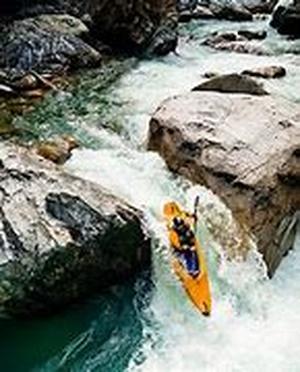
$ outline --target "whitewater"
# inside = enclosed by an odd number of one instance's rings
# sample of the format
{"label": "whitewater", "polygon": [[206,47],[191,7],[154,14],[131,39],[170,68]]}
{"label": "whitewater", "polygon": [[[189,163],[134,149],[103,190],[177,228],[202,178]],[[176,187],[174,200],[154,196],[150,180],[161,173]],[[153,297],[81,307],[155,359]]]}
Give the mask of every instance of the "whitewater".
{"label": "whitewater", "polygon": [[[155,60],[143,61],[123,76],[114,86],[110,94],[114,104],[114,114],[123,125],[119,133],[91,125],[95,107],[90,107],[90,122],[81,123],[87,131],[98,139],[99,145],[97,149],[82,148],[77,150],[65,167],[67,171],[100,184],[145,212],[145,227],[152,238],[153,260],[152,278],[153,286],[150,297],[139,312],[142,330],[142,339],[130,357],[126,370],[149,372],[175,371],[244,372],[260,371],[269,372],[300,372],[300,230],[298,233],[294,248],[282,264],[272,280],[267,279],[265,267],[259,254],[253,249],[246,262],[229,262],[225,259],[220,242],[210,234],[207,228],[208,222],[231,233],[232,216],[216,196],[203,187],[193,185],[181,178],[170,173],[163,161],[157,154],[146,151],[148,123],[151,115],[163,99],[189,90],[202,80],[202,74],[207,71],[226,72],[238,72],[246,68],[275,64],[284,65],[289,72],[284,80],[267,82],[266,87],[274,94],[296,102],[300,102],[300,91],[295,87],[300,86],[300,56],[290,52],[290,48],[300,49],[296,42],[288,42],[268,29],[271,35],[266,43],[272,52],[270,56],[255,56],[212,51],[200,45],[201,37],[209,32],[220,29],[229,30],[240,28],[241,24],[219,22],[213,25],[203,22],[185,26],[181,32],[178,54]],[[196,195],[200,195],[203,215],[199,216],[198,236],[206,252],[211,279],[213,299],[213,309],[211,318],[202,318],[188,300],[181,286],[172,272],[165,228],[161,216],[161,208],[165,201],[176,200],[191,209]],[[47,370],[55,370],[85,347],[89,341],[82,335],[67,346],[55,363],[48,364]],[[72,365],[71,370],[100,371],[108,370],[117,371],[118,367],[103,368],[103,353],[95,353],[90,357],[82,358],[80,363]],[[267,21],[258,21],[253,24],[243,24],[244,28],[258,29],[267,27]],[[138,280],[135,289],[140,302],[144,286]],[[106,346],[110,348],[113,342],[111,338]]]}

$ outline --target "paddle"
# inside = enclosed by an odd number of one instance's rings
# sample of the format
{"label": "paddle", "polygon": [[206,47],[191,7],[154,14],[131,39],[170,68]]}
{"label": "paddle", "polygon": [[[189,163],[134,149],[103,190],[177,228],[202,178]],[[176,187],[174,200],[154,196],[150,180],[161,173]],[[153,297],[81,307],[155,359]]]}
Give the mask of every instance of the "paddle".
{"label": "paddle", "polygon": [[199,205],[200,201],[200,197],[201,196],[197,195],[194,202],[194,214],[193,212],[194,220],[194,230],[196,231],[198,217],[197,216],[197,209]]}

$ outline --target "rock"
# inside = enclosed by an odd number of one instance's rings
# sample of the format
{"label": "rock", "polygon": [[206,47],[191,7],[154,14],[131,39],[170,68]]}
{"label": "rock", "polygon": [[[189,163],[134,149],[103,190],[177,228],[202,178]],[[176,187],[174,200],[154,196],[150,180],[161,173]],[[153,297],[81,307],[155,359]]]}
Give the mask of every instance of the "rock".
{"label": "rock", "polygon": [[295,0],[295,1],[286,6],[278,6],[275,11],[272,18],[271,22],[271,26],[275,28],[280,34],[289,35],[293,37],[300,38],[300,0]]}
{"label": "rock", "polygon": [[210,19],[215,18],[215,16],[211,9],[209,9],[209,7],[198,5],[195,9],[192,14],[194,19]]}
{"label": "rock", "polygon": [[234,42],[245,41],[246,39],[245,37],[240,35],[236,32],[232,31],[228,31],[224,32],[215,32],[210,35],[202,44],[212,46],[226,42]]}
{"label": "rock", "polygon": [[255,17],[253,15],[265,13],[271,14],[278,0],[239,0],[238,2],[230,1],[229,2],[210,0],[198,1],[182,1],[178,0],[179,21],[183,22],[187,22],[193,19],[201,18],[202,19],[211,19],[211,18],[228,20],[231,21],[250,21]]}
{"label": "rock", "polygon": [[[176,8],[176,0],[109,0],[91,0],[87,1],[83,0],[64,0],[54,1],[48,0],[39,4],[33,0],[28,0],[25,5],[21,2],[14,0],[5,13],[23,18],[37,16],[42,18],[43,27],[49,24],[52,30],[65,34],[64,30],[66,27],[68,35],[76,36],[81,35],[86,32],[85,25],[89,28],[90,32],[87,39],[90,40],[90,36],[96,40],[100,40],[109,45],[122,51],[133,53],[140,53],[146,51],[147,49],[156,51],[158,49],[160,53],[164,52],[170,47],[173,52],[174,42],[170,43],[170,35],[175,36],[177,27],[178,15]],[[75,20],[70,18],[60,19],[61,14],[69,14],[77,19]],[[44,18],[44,14],[55,17],[49,22]],[[166,37],[165,45],[161,47],[162,39]],[[157,48],[151,47],[149,46],[160,44]],[[78,17],[84,24],[77,22]],[[159,40],[155,40],[157,36]]]}
{"label": "rock", "polygon": [[42,29],[46,31],[53,32],[58,32],[64,34],[80,37],[88,34],[89,30],[87,26],[79,19],[75,17],[68,14],[44,14],[31,18],[27,18],[26,22],[28,22],[34,25],[39,29]]}
{"label": "rock", "polygon": [[81,298],[85,298],[92,293],[124,280],[133,275],[142,268],[148,267],[150,262],[150,243],[142,229],[141,213],[121,200],[111,195],[98,185],[77,178],[58,170],[55,166],[37,157],[30,151],[2,143],[0,149],[1,161],[0,180],[0,312],[13,316],[33,316],[37,314],[51,313]]}
{"label": "rock", "polygon": [[17,133],[18,131],[16,127],[14,127],[13,120],[13,115],[8,111],[4,109],[1,109],[0,120],[0,135],[1,137],[5,136],[6,138],[7,136],[9,137]]}
{"label": "rock", "polygon": [[251,21],[253,18],[252,14],[243,6],[239,4],[235,3],[228,3],[214,2],[209,5],[210,12],[211,10],[212,12],[216,18],[221,19],[233,21]]}
{"label": "rock", "polygon": [[28,98],[38,99],[39,98],[43,98],[45,94],[45,91],[41,89],[35,89],[31,90],[27,90],[23,92],[22,91],[22,96]]}
{"label": "rock", "polygon": [[192,11],[196,8],[198,1],[199,0],[177,0],[177,9],[179,13],[190,11]]}
{"label": "rock", "polygon": [[78,141],[71,136],[63,136],[56,139],[52,141],[48,141],[40,143],[36,148],[37,154],[57,164],[64,164],[71,156],[72,151],[79,146]]}
{"label": "rock", "polygon": [[[179,7],[180,20],[189,21],[187,20],[200,18],[209,19],[213,18],[218,19],[233,21],[252,21],[252,15],[243,5],[231,2],[208,1],[202,2],[201,1],[196,4],[184,7]],[[187,4],[191,4],[190,2]]]}
{"label": "rock", "polygon": [[39,87],[39,83],[37,78],[32,74],[26,74],[26,75],[22,77],[19,81],[14,82],[14,85],[20,90],[31,90],[36,89]]}
{"label": "rock", "polygon": [[178,14],[176,8],[176,0],[139,0],[135,1],[127,0],[123,1],[115,0],[107,1],[92,1],[89,11],[93,22],[93,33],[97,34],[103,41],[120,49],[130,52],[142,52],[146,50],[160,54],[165,54],[169,51],[173,51],[177,42],[176,27],[177,29]]}
{"label": "rock", "polygon": [[278,0],[239,0],[239,3],[242,5],[249,11],[253,14],[271,14],[276,6],[278,2]]}
{"label": "rock", "polygon": [[83,40],[72,34],[46,30],[36,25],[34,19],[31,18],[20,21],[15,21],[5,28],[3,32],[5,37],[0,38],[0,63],[1,67],[10,71],[10,79],[12,80],[21,78],[32,70],[41,73],[55,72],[67,69],[72,69],[99,65],[101,61],[101,55]]}
{"label": "rock", "polygon": [[248,40],[264,40],[267,36],[267,32],[264,30],[260,31],[244,30],[239,30],[238,32],[238,36],[239,35],[246,38]]}
{"label": "rock", "polygon": [[267,79],[284,77],[286,74],[286,70],[284,67],[280,66],[264,66],[266,67],[261,67],[249,70],[244,70],[241,74],[246,75],[254,77],[267,78]]}
{"label": "rock", "polygon": [[203,75],[203,77],[209,79],[217,77],[221,74],[218,73],[213,71],[207,71],[209,72],[205,72]]}
{"label": "rock", "polygon": [[175,51],[177,46],[178,40],[178,36],[176,30],[168,27],[162,27],[158,29],[158,30],[154,35],[151,43],[148,47],[147,50],[148,54],[158,56],[164,56],[171,52],[171,51]]}
{"label": "rock", "polygon": [[[291,247],[291,242],[295,232],[294,214],[300,207],[299,165],[300,159],[300,105],[275,99],[270,96],[259,97],[246,95],[223,94],[211,92],[192,92],[187,94],[171,98],[163,102],[154,114],[150,123],[148,148],[158,152],[165,160],[170,169],[186,177],[192,181],[203,185],[212,190],[230,209],[242,228],[254,238],[266,262],[270,276],[273,275],[282,258]],[[231,246],[223,246],[228,255],[232,257]]]}
{"label": "rock", "polygon": [[16,96],[16,93],[13,88],[8,85],[4,84],[1,84],[0,82],[0,97],[12,97]]}
{"label": "rock", "polygon": [[269,93],[263,88],[262,84],[257,82],[253,79],[249,77],[237,74],[230,74],[226,75],[223,75],[211,78],[211,79],[193,88],[193,91],[215,91],[225,93],[244,93],[254,95],[266,95]]}
{"label": "rock", "polygon": [[261,45],[256,42],[252,42],[253,39],[258,40],[258,38],[264,36],[264,32],[258,32],[257,34],[251,31],[245,31],[233,32],[228,31],[226,32],[219,32],[213,33],[202,43],[217,50],[226,50],[241,53],[260,55],[267,55],[268,53]]}
{"label": "rock", "polygon": [[210,19],[215,18],[215,16],[208,6],[198,5],[196,5],[196,6],[185,9],[179,11],[179,22],[188,22],[192,19]]}

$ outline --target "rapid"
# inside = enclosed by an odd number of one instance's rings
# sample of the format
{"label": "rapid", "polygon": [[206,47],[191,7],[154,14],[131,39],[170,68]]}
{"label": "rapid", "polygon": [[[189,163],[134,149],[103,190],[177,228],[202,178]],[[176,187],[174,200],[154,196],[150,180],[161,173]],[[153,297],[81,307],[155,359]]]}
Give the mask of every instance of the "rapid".
{"label": "rapid", "polygon": [[[219,29],[228,30],[244,28],[259,29],[268,27],[266,20],[248,24],[193,22],[182,27],[178,53],[159,59],[141,61],[118,80],[107,93],[112,103],[108,118],[118,121],[118,131],[97,126],[97,104],[92,104],[84,118],[70,118],[74,125],[80,125],[81,132],[93,137],[96,146],[79,148],[65,166],[66,171],[100,184],[145,212],[145,227],[152,238],[153,258],[152,274],[145,273],[135,282],[116,287],[86,304],[48,322],[34,323],[32,342],[37,342],[41,333],[48,337],[47,352],[33,365],[28,362],[27,366],[36,371],[130,371],[157,372],[168,371],[251,372],[256,370],[267,372],[300,372],[300,233],[299,229],[294,249],[283,262],[272,281],[267,279],[265,267],[259,254],[253,249],[246,262],[229,262],[224,259],[220,244],[211,237],[206,226],[208,222],[225,229],[230,233],[231,215],[217,197],[203,187],[194,185],[170,172],[158,154],[145,151],[149,118],[163,99],[189,90],[203,79],[202,74],[208,71],[224,72],[238,72],[247,68],[281,63],[289,72],[283,80],[266,82],[266,87],[275,95],[279,95],[291,101],[300,101],[300,54],[299,42],[288,42],[268,28],[269,36],[265,44],[272,53],[267,57],[214,51],[201,45],[202,36]],[[175,199],[191,210],[195,195],[199,195],[205,213],[199,218],[198,235],[207,256],[213,294],[213,309],[211,318],[203,318],[192,306],[171,270],[166,233],[161,214],[163,202]],[[24,348],[27,332],[21,324],[21,334],[15,335],[19,348]]]}

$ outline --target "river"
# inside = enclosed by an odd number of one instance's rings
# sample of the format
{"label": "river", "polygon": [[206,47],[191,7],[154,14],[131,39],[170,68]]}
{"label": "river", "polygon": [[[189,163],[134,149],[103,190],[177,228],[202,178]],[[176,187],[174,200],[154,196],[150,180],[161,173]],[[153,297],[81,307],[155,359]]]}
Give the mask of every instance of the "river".
{"label": "river", "polygon": [[[201,186],[193,186],[187,181],[170,173],[162,160],[157,154],[145,151],[149,117],[164,98],[187,91],[202,81],[202,74],[207,71],[226,72],[238,72],[247,68],[273,64],[283,64],[289,72],[284,79],[266,82],[266,87],[275,95],[279,95],[291,101],[300,101],[300,54],[291,53],[291,47],[299,53],[300,43],[287,41],[268,28],[269,36],[264,45],[271,51],[270,56],[257,56],[215,51],[201,45],[202,36],[217,29],[228,30],[245,28],[260,29],[268,27],[267,20],[252,23],[206,22],[193,22],[182,27],[178,53],[160,59],[140,61],[113,84],[107,93],[111,108],[104,114],[100,112],[97,100],[93,100],[81,116],[70,115],[68,123],[83,135],[93,139],[93,145],[78,149],[65,167],[67,171],[100,184],[144,211],[147,228],[152,238],[153,266],[151,273],[145,272],[135,281],[115,287],[83,304],[74,307],[51,318],[27,321],[1,321],[1,371],[91,371],[120,372],[125,370],[158,372],[167,371],[251,372],[256,370],[265,372],[300,371],[300,296],[300,232],[294,248],[271,281],[267,279],[260,255],[254,251],[244,263],[225,262],[220,255],[220,248],[207,231],[204,218],[200,221],[198,234],[207,254],[213,292],[213,309],[211,318],[202,318],[189,302],[170,269],[166,237],[161,215],[162,204],[167,200],[176,199],[188,208],[192,207],[194,197],[200,194],[200,200],[215,211],[224,211],[224,206],[213,194]],[[115,131],[98,125],[104,118],[116,122]],[[209,218],[227,217],[226,212]],[[227,227],[228,220],[215,222]],[[62,102],[64,97],[59,95],[56,99]],[[92,91],[93,85],[87,84]]]}

